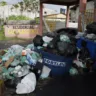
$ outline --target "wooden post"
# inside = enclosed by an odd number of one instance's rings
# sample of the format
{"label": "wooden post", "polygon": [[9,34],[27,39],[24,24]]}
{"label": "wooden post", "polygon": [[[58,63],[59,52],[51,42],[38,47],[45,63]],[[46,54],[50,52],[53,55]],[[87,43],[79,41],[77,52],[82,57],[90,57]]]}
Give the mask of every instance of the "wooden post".
{"label": "wooden post", "polygon": [[94,0],[94,22],[96,22],[96,0]]}
{"label": "wooden post", "polygon": [[70,8],[71,7],[67,6],[67,10],[66,19],[66,27],[70,26],[69,25],[69,16]]}
{"label": "wooden post", "polygon": [[83,14],[83,16],[86,10],[86,6],[87,0],[80,0],[79,7],[79,12],[78,25],[78,31],[81,32],[82,31],[81,20],[81,14]]}
{"label": "wooden post", "polygon": [[40,35],[42,35],[43,31],[43,5],[44,4],[40,3]]}

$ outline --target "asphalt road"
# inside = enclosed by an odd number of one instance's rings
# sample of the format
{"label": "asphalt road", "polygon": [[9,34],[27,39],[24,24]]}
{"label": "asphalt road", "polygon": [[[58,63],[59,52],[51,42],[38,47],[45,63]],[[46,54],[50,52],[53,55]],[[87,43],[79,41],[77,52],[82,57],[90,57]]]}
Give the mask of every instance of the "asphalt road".
{"label": "asphalt road", "polygon": [[0,49],[4,49],[8,48],[13,45],[17,45],[18,44],[22,46],[27,46],[28,44],[32,44],[32,40],[28,41],[29,40],[10,40],[8,41],[0,41]]}

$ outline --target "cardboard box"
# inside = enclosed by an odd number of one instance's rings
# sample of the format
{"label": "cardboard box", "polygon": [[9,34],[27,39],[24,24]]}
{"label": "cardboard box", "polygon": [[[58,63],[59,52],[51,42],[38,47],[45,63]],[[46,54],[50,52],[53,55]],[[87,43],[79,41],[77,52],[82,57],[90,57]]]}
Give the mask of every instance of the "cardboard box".
{"label": "cardboard box", "polygon": [[10,64],[14,61],[14,57],[10,57],[10,59],[3,65],[7,68],[8,68]]}

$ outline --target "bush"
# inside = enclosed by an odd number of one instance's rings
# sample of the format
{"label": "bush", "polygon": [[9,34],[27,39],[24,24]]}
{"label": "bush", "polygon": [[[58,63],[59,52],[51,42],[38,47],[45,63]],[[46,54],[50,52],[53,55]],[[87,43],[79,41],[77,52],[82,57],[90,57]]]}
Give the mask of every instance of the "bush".
{"label": "bush", "polygon": [[37,24],[38,23],[40,22],[40,18],[35,18]]}
{"label": "bush", "polygon": [[13,16],[9,16],[8,19],[9,20],[31,20],[31,18],[24,16],[20,16],[22,15],[18,16],[12,15]]}

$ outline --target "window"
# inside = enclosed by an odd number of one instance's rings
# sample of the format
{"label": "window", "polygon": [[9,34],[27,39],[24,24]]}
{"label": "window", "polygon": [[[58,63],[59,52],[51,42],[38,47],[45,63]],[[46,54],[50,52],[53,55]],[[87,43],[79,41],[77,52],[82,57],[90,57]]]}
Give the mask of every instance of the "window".
{"label": "window", "polygon": [[47,14],[46,10],[44,13],[45,14]]}

